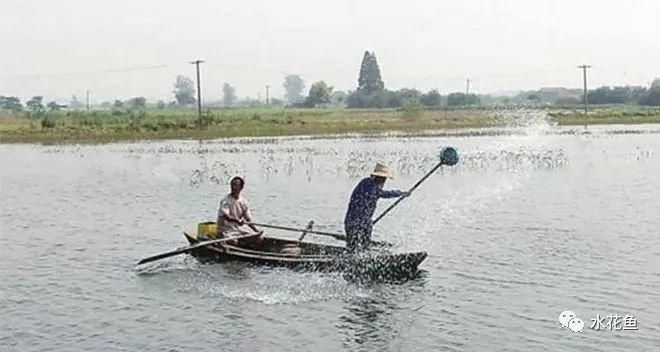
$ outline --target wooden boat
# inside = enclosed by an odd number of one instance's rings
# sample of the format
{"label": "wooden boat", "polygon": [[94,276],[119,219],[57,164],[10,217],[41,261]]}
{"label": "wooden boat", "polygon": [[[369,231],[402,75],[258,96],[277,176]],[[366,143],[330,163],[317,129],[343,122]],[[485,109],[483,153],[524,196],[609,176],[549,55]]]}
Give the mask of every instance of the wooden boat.
{"label": "wooden boat", "polygon": [[[223,244],[216,244],[196,249],[190,253],[202,261],[239,261],[248,262],[260,265],[286,267],[305,271],[342,272],[350,278],[374,280],[395,280],[411,278],[417,275],[419,271],[418,266],[427,256],[427,252],[418,252],[395,254],[385,252],[367,253],[355,255],[346,252],[345,247],[314,243],[270,237],[266,237],[264,242],[265,250],[256,250]],[[196,231],[185,231],[184,235],[191,245],[198,242]],[[286,251],[292,248],[300,248],[294,251]]]}

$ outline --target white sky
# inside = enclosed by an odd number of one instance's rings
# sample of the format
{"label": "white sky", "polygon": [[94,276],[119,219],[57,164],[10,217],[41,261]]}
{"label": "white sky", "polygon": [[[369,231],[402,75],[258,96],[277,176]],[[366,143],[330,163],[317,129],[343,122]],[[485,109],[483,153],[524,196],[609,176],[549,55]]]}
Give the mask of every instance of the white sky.
{"label": "white sky", "polygon": [[[387,89],[413,87],[424,90],[436,88],[443,93],[465,90],[465,78],[471,77],[471,92],[484,93],[554,86],[581,87],[582,77],[576,66],[585,63],[594,66],[589,72],[589,86],[632,84],[648,85],[653,78],[660,76],[660,0],[417,0],[397,1],[375,0],[276,0],[266,1],[244,0],[179,1],[131,0],[96,1],[90,0],[58,0],[54,1],[2,0],[0,15],[0,95],[16,95],[24,99],[33,95],[45,95],[47,100],[67,102],[74,93],[82,100],[89,88],[93,102],[136,96],[172,100],[172,85],[178,73],[194,78],[194,67],[186,62],[197,58],[208,61],[202,67],[203,100],[220,99],[222,83],[226,81],[235,86],[239,97],[265,95],[265,84],[271,85],[271,96],[278,97],[283,94],[282,82],[285,72],[300,74],[309,86],[315,80],[324,80],[337,89],[355,89],[363,50],[375,51]],[[150,69],[121,70],[156,66]]]}

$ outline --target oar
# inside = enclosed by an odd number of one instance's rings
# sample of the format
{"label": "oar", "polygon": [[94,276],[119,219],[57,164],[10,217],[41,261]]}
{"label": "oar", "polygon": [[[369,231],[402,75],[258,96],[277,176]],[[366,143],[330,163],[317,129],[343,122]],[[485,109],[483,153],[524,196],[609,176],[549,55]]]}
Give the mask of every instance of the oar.
{"label": "oar", "polygon": [[[346,241],[346,236],[342,234],[333,233],[311,230],[310,229],[310,225],[308,225],[308,228],[303,229],[276,225],[255,223],[246,223],[246,224],[263,227],[276,229],[295,232],[301,232],[315,234],[320,235],[329,236],[341,241]],[[379,241],[370,241],[375,245],[383,247],[394,247],[391,243]]]}
{"label": "oar", "polygon": [[288,231],[299,232],[303,232],[320,235],[329,236],[339,240],[346,241],[346,236],[342,234],[333,233],[306,229],[289,227],[283,226],[266,224],[254,223],[245,223],[247,224],[261,227],[270,228]]}
{"label": "oar", "polygon": [[[411,193],[429,177],[439,168],[443,165],[453,166],[457,163],[459,159],[457,151],[454,148],[448,147],[442,149],[440,153],[440,162],[431,170],[414,185],[408,192]],[[406,197],[400,197],[376,218],[373,222],[374,225],[382,219],[386,214],[400,203]]]}
{"label": "oar", "polygon": [[259,233],[220,239],[204,241],[188,246],[184,247],[168,252],[163,253],[146,258],[141,260],[136,264],[138,265],[154,261],[173,256],[180,254],[189,252],[197,248],[228,241],[233,240],[242,239],[256,236],[261,235],[260,231]]}

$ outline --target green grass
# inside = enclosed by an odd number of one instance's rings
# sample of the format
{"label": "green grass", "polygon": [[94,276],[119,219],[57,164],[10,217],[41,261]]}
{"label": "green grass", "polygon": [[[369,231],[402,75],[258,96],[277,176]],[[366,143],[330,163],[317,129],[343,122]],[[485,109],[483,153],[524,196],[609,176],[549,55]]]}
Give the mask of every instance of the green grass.
{"label": "green grass", "polygon": [[552,119],[561,125],[580,125],[603,124],[633,124],[656,123],[660,123],[660,108],[656,107],[645,107],[634,105],[613,105],[615,106],[598,107],[587,114],[579,111],[561,111],[548,113]]}
{"label": "green grass", "polygon": [[[205,110],[203,120],[198,120],[196,110],[172,108],[137,111],[60,111],[29,117],[27,113],[14,114],[0,111],[0,143],[23,143],[40,142],[44,143],[99,142],[158,139],[209,139],[225,137],[252,136],[312,135],[346,133],[397,131],[413,132],[432,129],[437,130],[482,127],[511,126],[511,119],[494,117],[493,111],[482,107],[471,109],[441,109],[425,110],[418,108],[412,111],[410,107],[406,109],[376,109],[372,110],[332,109],[243,108]],[[551,119],[562,125],[660,123],[660,109],[646,108],[635,106],[615,106],[597,110],[587,115],[569,110],[553,110],[548,112]],[[48,123],[41,124],[44,117],[48,117]]]}

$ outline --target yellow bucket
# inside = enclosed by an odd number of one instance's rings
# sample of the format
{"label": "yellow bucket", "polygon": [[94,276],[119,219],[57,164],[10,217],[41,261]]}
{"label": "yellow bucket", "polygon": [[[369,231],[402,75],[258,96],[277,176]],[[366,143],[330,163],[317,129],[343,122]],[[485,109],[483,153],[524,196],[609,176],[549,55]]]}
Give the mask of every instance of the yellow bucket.
{"label": "yellow bucket", "polygon": [[217,226],[216,222],[203,222],[198,224],[198,228],[197,231],[198,237],[205,238],[215,238],[217,233]]}

